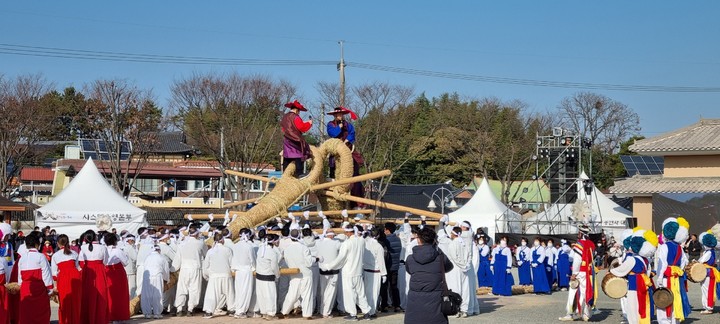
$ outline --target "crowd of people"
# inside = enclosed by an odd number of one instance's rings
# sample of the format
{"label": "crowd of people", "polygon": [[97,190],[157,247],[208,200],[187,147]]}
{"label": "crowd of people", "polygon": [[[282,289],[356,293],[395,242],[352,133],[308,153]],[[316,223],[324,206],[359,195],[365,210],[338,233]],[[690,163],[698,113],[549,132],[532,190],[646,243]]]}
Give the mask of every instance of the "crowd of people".
{"label": "crowd of people", "polygon": [[[391,221],[379,227],[368,224],[354,225],[345,219],[341,233],[333,232],[330,221],[323,217],[321,233],[308,221],[290,214],[286,220],[278,218],[263,226],[232,233],[228,227],[210,228],[209,224],[192,223],[182,228],[140,228],[137,233],[87,230],[74,244],[69,237],[46,228],[26,234],[14,233],[8,224],[0,224],[0,251],[4,261],[0,271],[0,283],[17,282],[20,292],[14,295],[0,284],[0,323],[38,323],[50,321],[50,299],[59,302],[59,323],[103,323],[127,321],[130,317],[130,301],[140,294],[140,310],[146,318],[161,318],[165,315],[214,317],[261,318],[268,320],[295,316],[305,318],[329,318],[340,315],[346,320],[371,320],[383,312],[405,312],[405,322],[447,323],[447,318],[439,308],[444,286],[462,296],[458,318],[476,315],[481,310],[474,291],[479,287],[491,287],[492,295],[509,296],[515,283],[532,286],[535,294],[547,294],[557,290],[568,291],[566,315],[559,320],[589,320],[595,307],[597,284],[595,261],[598,247],[589,239],[590,229],[580,225],[578,240],[571,245],[563,239],[557,246],[553,240],[534,239],[532,247],[524,237],[513,253],[503,236],[495,246],[488,246],[489,238],[480,230],[474,232],[468,221],[449,227],[447,217],[441,218],[439,227],[409,225],[408,214],[400,226]],[[627,278],[628,294],[620,301],[624,317],[628,323],[646,323],[653,317],[663,324],[686,318],[691,310],[687,296],[687,275],[683,271],[690,260],[684,249],[689,226],[683,218],[670,218],[664,222],[661,237],[643,229],[625,230],[618,263],[610,271],[614,276]],[[703,314],[712,313],[720,281],[715,250],[718,246],[717,238],[705,231],[698,238],[704,249],[697,261],[707,265],[708,277],[702,284]],[[664,287],[675,291],[676,306],[653,312],[652,291]],[[517,281],[511,270],[517,266]]]}

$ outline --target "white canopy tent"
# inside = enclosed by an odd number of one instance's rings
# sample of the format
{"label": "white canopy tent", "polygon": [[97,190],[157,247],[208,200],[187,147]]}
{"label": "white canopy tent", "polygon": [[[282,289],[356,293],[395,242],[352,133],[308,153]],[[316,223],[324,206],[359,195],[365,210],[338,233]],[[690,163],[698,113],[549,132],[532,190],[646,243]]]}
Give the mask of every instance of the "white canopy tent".
{"label": "white canopy tent", "polygon": [[587,223],[597,232],[605,230],[607,237],[614,236],[618,240],[621,233],[626,227],[628,217],[633,217],[632,212],[620,206],[604,195],[598,188],[593,185],[591,194],[587,195],[583,187],[583,181],[590,178],[583,172],[576,183],[578,193],[577,202],[573,204],[557,204],[551,205],[544,211],[526,220],[526,232],[534,234],[572,234],[577,233],[577,228],[573,225],[573,221],[583,221]]}
{"label": "white canopy tent", "polygon": [[484,177],[472,198],[457,211],[449,213],[450,221],[460,222],[469,221],[474,230],[480,227],[485,229],[486,234],[493,240],[495,239],[495,233],[502,233],[506,232],[515,233],[520,233],[521,229],[521,215],[509,208],[496,198],[491,189],[487,180]]}
{"label": "white canopy tent", "polygon": [[56,229],[58,234],[67,234],[71,240],[79,238],[82,233],[89,229],[97,230],[96,223],[96,218],[103,215],[108,216],[112,219],[112,227],[117,229],[118,233],[123,230],[127,230],[135,235],[140,227],[147,226],[146,211],[132,205],[110,186],[108,182],[98,170],[93,160],[89,159],[66,188],[47,204],[35,211],[35,224],[41,228],[47,226]]}

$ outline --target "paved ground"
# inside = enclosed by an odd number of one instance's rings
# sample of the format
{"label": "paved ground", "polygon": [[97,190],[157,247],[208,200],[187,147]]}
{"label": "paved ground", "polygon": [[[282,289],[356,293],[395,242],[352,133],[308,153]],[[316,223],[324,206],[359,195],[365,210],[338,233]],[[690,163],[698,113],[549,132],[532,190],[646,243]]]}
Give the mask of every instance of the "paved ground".
{"label": "paved ground", "polygon": [[[567,297],[567,292],[556,292],[549,296],[519,295],[509,297],[479,296],[481,314],[463,319],[451,318],[450,323],[469,323],[476,322],[495,323],[499,322],[522,323],[560,323],[557,318],[564,315],[564,307]],[[171,323],[175,324],[188,323],[265,323],[263,319],[235,319],[227,316],[210,319],[204,319],[197,313],[195,317],[168,317],[157,320],[146,320],[140,317],[133,318],[129,323]],[[720,323],[720,306],[715,307],[716,313],[711,315],[703,315],[699,314],[701,304],[700,297],[700,285],[691,283],[689,291],[693,312],[684,323],[700,324],[705,323]],[[591,322],[620,323],[621,318],[619,301],[609,298],[601,292],[598,304],[599,314],[593,316]],[[372,323],[402,323],[404,314],[391,313],[386,315],[382,314]],[[340,317],[331,319],[316,319],[312,322],[325,323],[344,323]],[[294,318],[285,320],[278,320],[277,323],[305,323],[309,321],[299,318]],[[53,307],[53,319],[56,319],[56,308]]]}

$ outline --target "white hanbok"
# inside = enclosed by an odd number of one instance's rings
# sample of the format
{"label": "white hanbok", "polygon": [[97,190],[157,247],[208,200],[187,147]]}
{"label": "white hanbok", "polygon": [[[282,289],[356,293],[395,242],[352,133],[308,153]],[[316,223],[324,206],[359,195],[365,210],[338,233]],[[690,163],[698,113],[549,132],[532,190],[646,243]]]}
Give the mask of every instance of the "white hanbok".
{"label": "white hanbok", "polygon": [[352,235],[342,243],[339,252],[338,257],[324,265],[325,269],[322,270],[340,269],[342,276],[342,292],[345,311],[352,316],[357,316],[357,310],[356,305],[359,306],[361,311],[365,314],[370,311],[370,307],[367,302],[362,275],[363,271],[362,266],[363,256],[365,249],[365,242],[362,238]]}
{"label": "white hanbok", "polygon": [[453,269],[445,275],[448,289],[461,295],[462,299],[462,302],[460,306],[460,311],[464,313],[468,313],[470,304],[470,287],[468,277],[468,271],[470,268],[470,253],[463,242],[463,239],[455,238],[449,243],[447,256],[453,265]]}
{"label": "white hanbok", "polygon": [[158,316],[161,315],[163,308],[162,302],[164,283],[169,281],[169,264],[166,258],[156,251],[154,251],[147,256],[143,264],[142,282],[141,307],[143,314],[147,316],[154,315]]}
{"label": "white hanbok", "polygon": [[[267,316],[274,317],[277,312],[277,280],[279,276],[279,264],[281,256],[279,250],[269,245],[265,244],[258,249],[256,261],[256,279],[255,283],[256,287],[257,301],[260,313]],[[268,279],[263,278],[268,277]]]}
{"label": "white hanbok", "polygon": [[[339,270],[332,270],[328,271],[321,271],[319,278],[318,290],[317,291],[320,314],[324,316],[329,316],[331,313],[336,299],[339,274]],[[341,243],[339,241],[325,237],[316,243],[317,252],[322,261],[319,265],[321,268],[328,262],[336,259],[338,255]]]}
{"label": "white hanbok", "polygon": [[363,255],[363,272],[364,283],[367,301],[370,307],[369,315],[376,315],[381,285],[383,276],[387,281],[387,272],[384,255],[385,251],[381,244],[374,238],[368,237],[365,241],[365,251]]}
{"label": "white hanbok", "polygon": [[233,256],[231,249],[222,244],[215,244],[215,246],[208,251],[206,257],[203,262],[203,275],[207,282],[207,287],[204,299],[203,306],[204,313],[216,314],[221,312],[223,307],[231,308],[234,304],[235,292],[231,278],[231,263]]}
{"label": "white hanbok", "polygon": [[175,306],[178,311],[182,311],[185,306],[187,306],[187,311],[192,312],[195,307],[199,304],[202,286],[202,263],[206,253],[207,247],[204,242],[192,236],[188,236],[178,250],[175,259],[172,264],[172,268],[179,270],[177,286],[177,292],[175,298]]}
{"label": "white hanbok", "polygon": [[287,316],[299,300],[302,310],[302,316],[306,318],[311,317],[314,309],[313,278],[312,267],[315,262],[315,258],[313,258],[307,246],[297,241],[293,241],[286,245],[283,255],[287,265],[290,268],[298,268],[301,273],[289,276],[289,288],[282,305],[281,313]]}
{"label": "white hanbok", "polygon": [[132,299],[136,296],[137,284],[136,272],[137,266],[137,252],[134,246],[123,242],[122,244],[118,244],[118,246],[127,256],[127,264],[124,265],[125,270],[128,278],[129,298]]}
{"label": "white hanbok", "polygon": [[233,245],[233,256],[231,264],[232,269],[235,273],[234,279],[235,295],[235,308],[236,315],[245,314],[249,311],[256,295],[254,285],[253,271],[255,270],[255,266],[256,254],[254,245],[246,239],[242,239]]}

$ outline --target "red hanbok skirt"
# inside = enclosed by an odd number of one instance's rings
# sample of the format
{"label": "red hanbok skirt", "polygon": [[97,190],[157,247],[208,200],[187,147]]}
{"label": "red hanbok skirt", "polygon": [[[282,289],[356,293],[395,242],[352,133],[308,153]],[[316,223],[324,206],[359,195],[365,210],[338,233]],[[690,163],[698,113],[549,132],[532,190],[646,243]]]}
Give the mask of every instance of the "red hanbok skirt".
{"label": "red hanbok skirt", "polygon": [[116,264],[107,266],[108,298],[109,317],[107,318],[111,321],[124,321],[130,319],[129,308],[129,291],[127,274],[121,262]]}
{"label": "red hanbok skirt", "polygon": [[81,319],[82,287],[81,275],[80,271],[76,268],[75,260],[64,261],[58,264],[58,269],[57,286],[59,306],[58,314],[59,320],[59,324],[69,324],[80,323]]}
{"label": "red hanbok skirt", "polygon": [[[9,320],[11,324],[15,324],[19,322],[20,310],[20,294],[16,294],[14,295],[9,295],[7,300]],[[18,282],[18,262],[21,258],[18,254],[10,275],[10,282]]]}
{"label": "red hanbok skirt", "polygon": [[82,267],[82,289],[81,324],[106,324],[109,322],[108,313],[108,288],[105,267],[102,261],[97,260],[91,261],[84,261]]}
{"label": "red hanbok skirt", "polygon": [[0,275],[0,324],[9,324],[9,318],[8,299],[9,295],[5,287],[6,280],[6,276],[4,273]]}
{"label": "red hanbok skirt", "polygon": [[41,269],[29,270],[21,271],[22,281],[20,289],[20,324],[26,324],[49,323],[51,314],[50,307],[50,302],[48,293],[48,289],[43,281]]}

